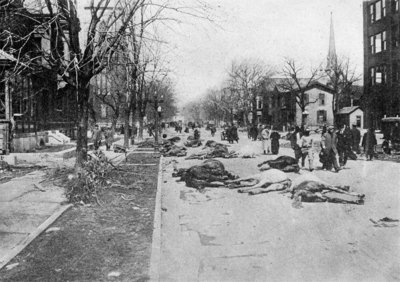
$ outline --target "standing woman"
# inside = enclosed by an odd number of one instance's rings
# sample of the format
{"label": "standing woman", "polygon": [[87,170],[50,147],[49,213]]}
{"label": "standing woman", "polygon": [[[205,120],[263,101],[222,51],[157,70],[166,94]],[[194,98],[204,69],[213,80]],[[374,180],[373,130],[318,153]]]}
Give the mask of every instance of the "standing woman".
{"label": "standing woman", "polygon": [[275,131],[273,125],[271,128],[272,131],[270,135],[271,143],[271,150],[272,154],[276,154],[275,155],[279,153],[279,140],[281,136],[280,135],[276,130]]}

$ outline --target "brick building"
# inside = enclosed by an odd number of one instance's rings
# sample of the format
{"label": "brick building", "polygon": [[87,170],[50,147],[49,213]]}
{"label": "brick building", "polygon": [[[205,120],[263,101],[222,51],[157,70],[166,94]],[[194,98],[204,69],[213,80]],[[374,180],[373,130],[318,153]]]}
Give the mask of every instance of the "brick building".
{"label": "brick building", "polygon": [[380,121],[385,115],[390,116],[400,115],[400,90],[399,86],[400,80],[400,23],[399,0],[371,0],[363,2],[363,11],[364,17],[363,21],[364,37],[364,89],[363,102],[367,117],[366,122],[368,126],[380,127]]}

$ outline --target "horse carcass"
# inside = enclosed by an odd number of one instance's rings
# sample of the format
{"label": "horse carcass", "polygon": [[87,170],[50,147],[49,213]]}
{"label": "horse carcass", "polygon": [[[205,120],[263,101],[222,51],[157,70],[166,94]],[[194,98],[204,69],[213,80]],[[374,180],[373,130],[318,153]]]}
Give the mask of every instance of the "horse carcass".
{"label": "horse carcass", "polygon": [[207,141],[206,144],[200,152],[193,154],[186,158],[187,159],[201,159],[222,158],[233,158],[237,156],[234,152],[229,152],[228,148],[226,145],[218,143],[214,141]]}
{"label": "horse carcass", "polygon": [[192,187],[194,188],[201,189],[205,187],[218,187],[225,186],[225,182],[228,180],[237,178],[236,176],[225,170],[224,165],[220,161],[213,159],[206,160],[199,165],[196,165],[186,169],[180,169],[174,172],[172,176],[175,177],[181,177],[179,181],[184,181],[188,187]]}
{"label": "horse carcass", "polygon": [[289,190],[292,194],[292,198],[294,199],[293,206],[296,207],[301,207],[301,202],[325,202],[342,203],[359,204],[363,204],[364,202],[365,195],[353,192],[350,192],[350,186],[331,185],[323,181],[313,174],[309,173],[301,176],[295,179],[292,184]]}
{"label": "horse carcass", "polygon": [[237,191],[243,193],[248,193],[252,195],[263,193],[266,193],[274,191],[279,191],[286,190],[291,186],[291,181],[283,171],[275,169],[268,169],[270,170],[263,171],[257,174],[251,176],[235,179],[236,180],[227,181],[227,183],[231,189],[238,188],[242,188]]}
{"label": "horse carcass", "polygon": [[287,156],[281,156],[273,160],[268,160],[258,165],[261,171],[267,170],[271,168],[273,168],[281,170],[285,172],[299,172],[300,168],[298,164],[298,162],[295,158]]}

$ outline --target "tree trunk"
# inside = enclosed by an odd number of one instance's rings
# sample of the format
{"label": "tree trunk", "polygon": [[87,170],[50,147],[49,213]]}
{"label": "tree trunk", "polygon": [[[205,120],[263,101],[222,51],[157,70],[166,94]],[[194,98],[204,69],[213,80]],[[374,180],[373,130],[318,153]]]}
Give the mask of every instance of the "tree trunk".
{"label": "tree trunk", "polygon": [[114,115],[112,121],[111,128],[112,132],[116,132],[116,127],[118,119],[118,116],[116,115]]}
{"label": "tree trunk", "polygon": [[143,140],[143,136],[144,124],[144,118],[140,110],[139,112],[139,121],[138,138],[139,140]]}
{"label": "tree trunk", "polygon": [[88,142],[87,133],[88,129],[89,107],[89,83],[81,83],[77,93],[78,97],[77,113],[78,117],[77,140],[76,155],[76,159],[75,168],[79,170],[82,166],[83,162],[87,160]]}
{"label": "tree trunk", "polygon": [[128,107],[125,108],[124,122],[124,126],[125,130],[124,135],[124,146],[125,148],[129,148],[130,131],[129,123],[130,115],[130,108]]}

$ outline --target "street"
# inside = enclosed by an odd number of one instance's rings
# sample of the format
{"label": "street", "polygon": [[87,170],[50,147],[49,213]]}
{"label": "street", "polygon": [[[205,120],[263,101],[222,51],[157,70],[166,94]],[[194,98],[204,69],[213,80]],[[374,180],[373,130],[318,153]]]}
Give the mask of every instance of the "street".
{"label": "street", "polygon": [[[177,178],[172,178],[174,165],[179,168],[185,168],[202,161],[180,158],[164,158],[164,166],[162,178],[161,256],[159,268],[159,281],[396,281],[400,280],[400,230],[398,224],[389,224],[385,227],[375,225],[371,220],[377,221],[385,217],[400,219],[399,190],[400,176],[399,171],[400,163],[377,161],[367,162],[364,158],[354,161],[348,161],[346,168],[336,173],[321,170],[317,153],[313,162],[317,169],[313,171],[319,178],[333,185],[350,185],[352,191],[365,194],[365,205],[359,205],[324,203],[303,203],[303,208],[297,209],[292,207],[292,201],[287,194],[274,192],[252,196],[224,188],[207,188],[203,193],[185,186],[184,182],[176,182]],[[246,159],[239,158],[229,159],[220,159],[224,164],[226,169],[240,176],[244,176],[258,173],[257,163],[278,157],[271,155],[261,155],[261,141],[249,141],[246,133],[239,133],[239,143],[231,145],[228,149],[237,151],[242,147],[252,148],[257,154],[256,158]],[[201,139],[227,143],[220,140],[220,128],[214,137],[211,137],[210,132],[201,129]],[[279,155],[294,156],[291,148],[281,148]],[[188,148],[188,155],[201,149],[202,148]],[[289,172],[289,176],[292,180],[300,175]],[[171,129],[168,133],[168,138],[175,134]],[[181,134],[181,138],[184,142],[188,135]],[[307,170],[300,170],[301,174],[311,173]]]}

